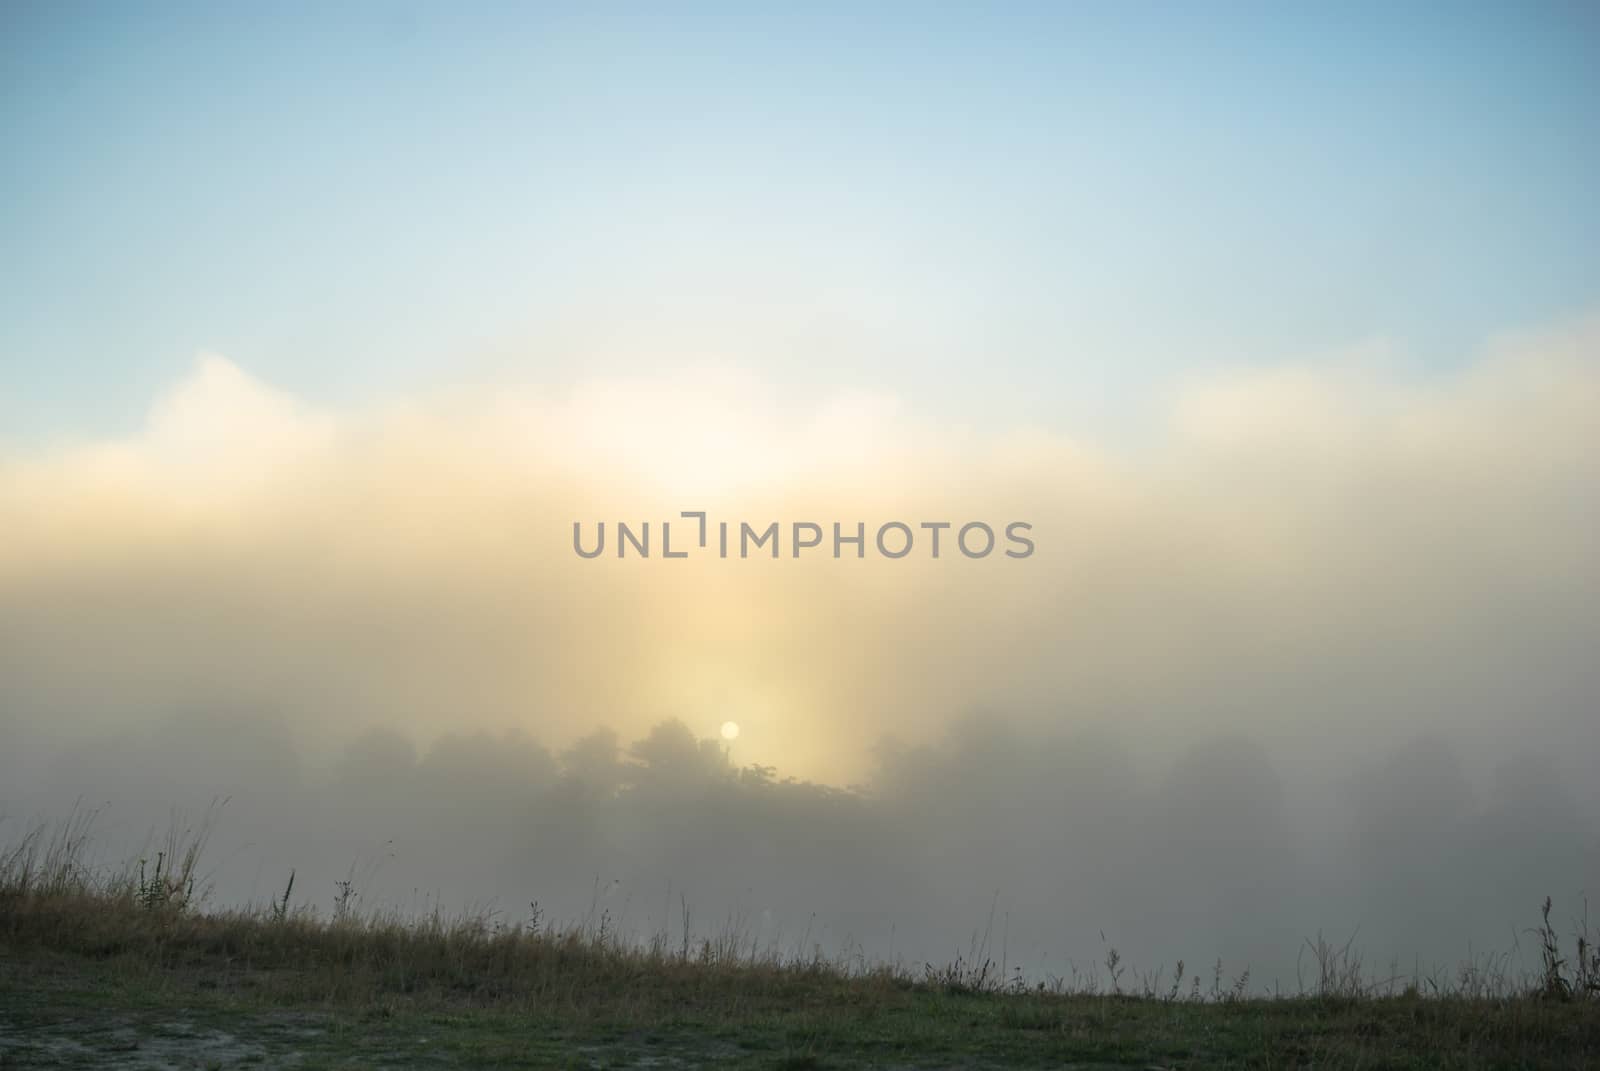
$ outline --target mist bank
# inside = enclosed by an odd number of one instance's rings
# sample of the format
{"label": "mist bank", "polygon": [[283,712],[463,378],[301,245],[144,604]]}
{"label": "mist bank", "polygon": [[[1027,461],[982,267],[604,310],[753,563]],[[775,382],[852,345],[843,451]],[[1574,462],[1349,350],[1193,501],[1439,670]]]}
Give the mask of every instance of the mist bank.
{"label": "mist bank", "polygon": [[[329,752],[376,723],[425,741],[446,731],[518,728],[559,747],[605,723],[632,739],[669,716],[706,733],[728,718],[740,722],[742,756],[835,784],[867,776],[870,745],[885,733],[924,743],[953,717],[989,706],[1053,729],[1114,720],[1142,759],[1166,763],[1201,736],[1237,732],[1296,762],[1339,769],[1423,735],[1447,738],[1474,770],[1535,743],[1577,784],[1586,755],[1600,753],[1600,664],[1591,655],[1600,627],[1600,425],[1600,328],[1588,321],[1495,341],[1456,370],[1416,374],[1396,347],[1376,345],[1308,360],[1207,375],[1170,388],[1146,442],[1118,449],[1039,426],[984,431],[871,394],[800,401],[734,369],[699,369],[643,380],[598,380],[565,389],[467,387],[342,411],[311,405],[213,357],[156,402],[139,434],[0,455],[0,734],[59,742],[155,724],[182,711],[242,710],[283,719],[312,751]],[[969,559],[947,543],[941,558],[813,555],[580,560],[571,547],[574,518],[659,519],[689,511],[794,525],[833,519],[1027,519],[1034,554]]]}

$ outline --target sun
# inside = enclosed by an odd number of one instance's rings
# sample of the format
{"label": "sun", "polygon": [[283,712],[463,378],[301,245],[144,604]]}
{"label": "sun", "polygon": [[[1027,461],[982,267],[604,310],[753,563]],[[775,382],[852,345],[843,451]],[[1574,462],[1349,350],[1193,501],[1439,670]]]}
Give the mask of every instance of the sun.
{"label": "sun", "polygon": [[723,723],[720,730],[722,738],[729,741],[737,739],[740,734],[740,726],[735,722],[730,720]]}

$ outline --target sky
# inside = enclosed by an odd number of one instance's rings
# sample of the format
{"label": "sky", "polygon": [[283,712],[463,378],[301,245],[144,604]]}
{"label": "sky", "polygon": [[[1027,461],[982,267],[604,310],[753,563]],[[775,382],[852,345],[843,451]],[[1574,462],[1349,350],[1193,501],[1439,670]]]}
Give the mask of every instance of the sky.
{"label": "sky", "polygon": [[24,447],[137,429],[152,399],[210,351],[311,402],[353,404],[472,378],[561,383],[701,362],[731,363],[806,397],[846,388],[897,392],[941,415],[998,426],[1030,421],[1136,442],[1162,385],[1212,367],[1279,362],[1385,339],[1426,372],[1458,365],[1489,335],[1580,315],[1594,303],[1600,214],[1591,195],[1600,146],[1596,16],[1588,5],[1345,5],[1316,14],[1264,6],[810,6],[804,12],[716,7],[350,5],[8,5],[2,22],[0,228],[11,269],[0,297],[0,440]]}
{"label": "sky", "polygon": [[[907,954],[936,956],[1004,892],[1032,963],[1096,950],[1096,929],[1123,926],[1145,957],[1281,956],[1318,928],[1367,927],[1377,958],[1489,947],[1546,894],[1568,902],[1600,879],[1600,666],[1600,263],[1600,26],[1586,5],[1344,5],[1319,12],[1244,5],[721,8],[347,5],[8,5],[0,21],[0,820],[98,800],[127,844],[147,817],[231,795],[220,889],[239,901],[296,865],[322,890],[373,843],[394,842],[392,885],[521,903],[542,893],[580,913],[600,871],[637,890],[693,885],[709,918],[743,904],[780,927],[821,911],[835,938],[901,935]],[[1036,551],[1025,558],[944,556],[615,557],[617,523],[687,530],[686,509],[729,523],[833,525],[1027,523]],[[593,561],[572,552],[573,524],[615,540]],[[1483,858],[1519,860],[1484,881]]]}

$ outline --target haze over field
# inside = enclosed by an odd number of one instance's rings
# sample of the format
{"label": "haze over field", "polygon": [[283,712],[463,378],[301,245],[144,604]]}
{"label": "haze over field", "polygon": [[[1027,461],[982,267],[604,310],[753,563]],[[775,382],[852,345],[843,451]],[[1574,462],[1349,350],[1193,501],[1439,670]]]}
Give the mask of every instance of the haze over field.
{"label": "haze over field", "polygon": [[[1062,955],[1108,927],[1153,957],[1280,954],[1318,927],[1355,927],[1385,951],[1450,957],[1494,943],[1547,891],[1570,903],[1596,879],[1597,672],[1589,646],[1600,625],[1595,529],[1600,397],[1593,326],[1506,342],[1446,383],[1401,384],[1366,357],[1224,378],[1181,393],[1163,441],[1134,458],[1041,430],[986,436],[934,426],[884,398],[791,413],[756,383],[669,381],[598,384],[568,394],[468,393],[349,413],[318,412],[211,358],[156,405],[144,434],[8,462],[0,676],[8,683],[8,809],[107,800],[123,834],[227,794],[221,890],[260,898],[295,865],[312,893],[383,858],[371,888],[585,909],[594,879],[622,881],[634,923],[660,925],[668,882],[710,918],[740,904],[768,925],[803,929],[813,911],[829,935],[931,956],[987,918],[991,899],[1013,915],[1018,961]],[[578,559],[569,518],[663,518],[690,504],[732,518],[1030,518],[1039,549],[1029,560],[933,558]],[[865,785],[862,798],[727,782],[728,767],[752,764],[824,783]],[[665,717],[683,721],[629,773],[589,733],[608,726],[628,745]],[[677,424],[681,407],[642,403],[688,390],[726,394],[729,409]],[[729,752],[696,750],[727,719],[742,727]],[[760,477],[718,469],[728,455],[769,459]],[[687,479],[652,467],[673,451]],[[605,443],[602,429],[627,425],[634,439]]]}
{"label": "haze over field", "polygon": [[[1547,894],[1568,914],[1600,890],[1600,343],[1594,18],[1580,9],[1476,12],[1446,35],[1372,9],[1325,29],[1264,19],[1190,39],[1176,23],[1019,11],[975,39],[961,19],[785,15],[782,34],[739,17],[390,16],[352,6],[321,27],[250,35],[200,12],[7,12],[0,132],[28,150],[0,180],[0,227],[30,268],[0,299],[0,824],[100,803],[104,851],[126,856],[149,828],[228,796],[212,846],[217,903],[267,899],[296,868],[298,895],[322,904],[352,875],[369,903],[597,913],[644,933],[735,924],[782,943],[856,944],[868,958],[947,959],[988,926],[1010,965],[1060,974],[1116,946],[1136,966],[1224,961],[1291,984],[1300,941],[1320,929],[1410,970],[1509,948]],[[789,524],[1031,523],[1029,558],[790,556]],[[780,558],[579,558],[571,526],[683,522],[684,510],[784,532]]]}

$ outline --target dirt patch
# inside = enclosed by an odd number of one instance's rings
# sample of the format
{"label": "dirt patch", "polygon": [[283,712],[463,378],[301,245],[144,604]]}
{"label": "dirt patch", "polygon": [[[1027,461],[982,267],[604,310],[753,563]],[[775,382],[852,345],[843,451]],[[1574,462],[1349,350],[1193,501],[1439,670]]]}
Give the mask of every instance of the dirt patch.
{"label": "dirt patch", "polygon": [[93,1021],[68,1020],[22,1027],[0,1021],[0,1067],[99,1067],[135,1071],[180,1071],[197,1068],[258,1067],[293,1067],[301,1061],[298,1053],[277,1051],[271,1054],[265,1045],[216,1028],[199,1026],[184,1020],[164,1020],[146,1024],[124,1019],[97,1019]]}

